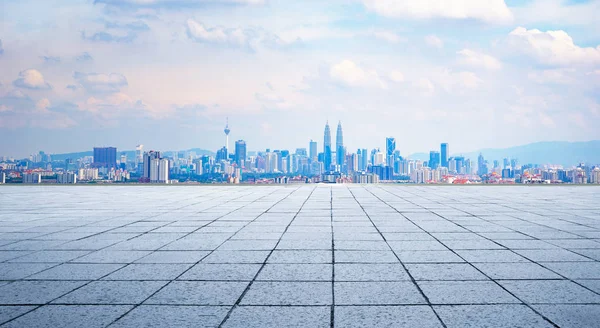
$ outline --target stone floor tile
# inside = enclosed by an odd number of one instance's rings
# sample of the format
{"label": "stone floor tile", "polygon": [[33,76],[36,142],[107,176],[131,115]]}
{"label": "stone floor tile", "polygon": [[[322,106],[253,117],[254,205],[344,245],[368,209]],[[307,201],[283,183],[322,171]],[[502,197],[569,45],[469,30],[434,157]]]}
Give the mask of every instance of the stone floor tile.
{"label": "stone floor tile", "polygon": [[555,326],[526,306],[518,304],[499,304],[497,305],[461,305],[439,306],[434,307],[439,316],[448,328],[478,328],[482,327],[507,328],[551,328]]}
{"label": "stone floor tile", "polygon": [[233,311],[223,327],[244,327],[269,328],[292,327],[308,327],[323,328],[330,327],[330,315],[331,311],[329,306],[313,306],[309,307],[289,306],[238,306]]}
{"label": "stone floor tile", "polygon": [[439,320],[429,306],[335,306],[335,327],[340,327],[349,328],[354,327],[358,328],[367,327],[404,327],[408,328],[417,327],[430,328],[439,327],[443,327]]}

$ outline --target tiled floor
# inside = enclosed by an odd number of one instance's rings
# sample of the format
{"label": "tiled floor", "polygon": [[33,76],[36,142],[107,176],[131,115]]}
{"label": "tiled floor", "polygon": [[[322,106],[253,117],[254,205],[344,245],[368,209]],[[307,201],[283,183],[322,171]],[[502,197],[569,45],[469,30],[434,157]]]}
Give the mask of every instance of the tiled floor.
{"label": "tiled floor", "polygon": [[455,186],[323,185],[296,185],[288,186],[0,186],[0,325],[8,327],[286,327],[290,326],[321,327],[598,327],[600,320],[600,187]]}

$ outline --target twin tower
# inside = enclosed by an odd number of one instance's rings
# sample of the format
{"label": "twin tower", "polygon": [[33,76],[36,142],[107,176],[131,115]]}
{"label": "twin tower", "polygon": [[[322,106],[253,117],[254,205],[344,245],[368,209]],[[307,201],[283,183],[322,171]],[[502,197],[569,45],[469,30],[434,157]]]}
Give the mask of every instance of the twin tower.
{"label": "twin tower", "polygon": [[[331,131],[327,120],[324,133],[324,150],[323,157],[325,170],[330,170],[332,165],[333,153],[331,145]],[[336,146],[335,150],[336,158],[335,164],[343,167],[345,163],[346,152],[343,143],[343,132],[341,124],[341,120],[337,127],[336,142]]]}

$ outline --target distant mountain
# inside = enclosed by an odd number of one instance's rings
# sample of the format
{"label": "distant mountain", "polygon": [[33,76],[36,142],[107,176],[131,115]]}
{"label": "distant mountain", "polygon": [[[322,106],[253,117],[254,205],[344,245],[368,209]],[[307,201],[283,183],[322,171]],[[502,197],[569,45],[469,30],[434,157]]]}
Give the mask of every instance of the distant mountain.
{"label": "distant mountain", "polygon": [[[87,156],[93,156],[93,151],[86,151],[84,152],[78,152],[59,154],[51,154],[52,160],[56,160],[60,161],[68,159],[68,158],[75,159]],[[193,148],[186,150],[179,150],[181,151],[190,152],[194,152],[198,155],[207,155],[214,156],[214,152],[208,150],[197,148]],[[117,148],[117,160],[121,154],[125,153],[128,159],[133,159],[135,156],[135,150],[128,150],[122,151]],[[179,152],[177,151],[161,151],[161,153],[165,155],[169,157],[172,152]]]}
{"label": "distant mountain", "polygon": [[[579,163],[600,164],[600,140],[583,142],[540,142],[502,149],[483,149],[478,151],[463,153],[451,153],[451,156],[462,156],[476,161],[480,152],[488,162],[492,163],[494,159],[501,161],[505,158],[517,158],[520,164],[558,164],[569,167]],[[408,157],[411,159],[424,160],[429,160],[429,153],[416,153]]]}

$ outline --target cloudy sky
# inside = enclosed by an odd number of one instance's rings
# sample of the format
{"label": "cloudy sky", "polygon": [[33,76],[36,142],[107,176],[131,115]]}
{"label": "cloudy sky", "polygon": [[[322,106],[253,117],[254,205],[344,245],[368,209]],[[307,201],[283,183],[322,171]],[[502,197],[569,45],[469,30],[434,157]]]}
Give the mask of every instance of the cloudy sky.
{"label": "cloudy sky", "polygon": [[62,1],[0,0],[0,155],[23,156],[41,150],[52,153],[85,150],[104,144],[130,150],[141,143],[148,149],[170,150],[197,147],[214,150],[224,145],[223,127],[228,116],[232,140],[245,139],[250,150],[306,148],[311,137],[322,145],[324,123],[342,121],[348,149],[384,147],[386,136],[394,136],[403,155],[436,148],[440,142],[449,142],[454,153],[489,147],[506,147],[538,141],[580,141],[600,138],[600,0],[317,0],[66,0]]}

